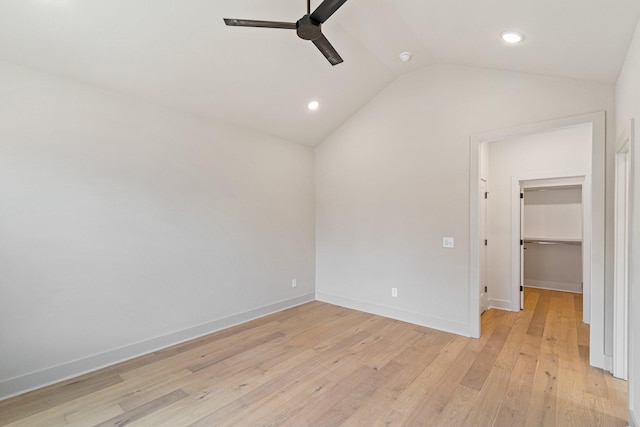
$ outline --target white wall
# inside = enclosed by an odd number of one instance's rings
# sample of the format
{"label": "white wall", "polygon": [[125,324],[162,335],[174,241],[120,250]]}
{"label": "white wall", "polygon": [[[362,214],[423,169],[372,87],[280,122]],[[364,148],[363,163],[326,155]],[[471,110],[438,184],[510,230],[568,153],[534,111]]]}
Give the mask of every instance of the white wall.
{"label": "white wall", "polygon": [[[469,148],[470,136],[486,130],[503,128],[601,110],[613,111],[613,87],[609,85],[511,72],[455,66],[437,65],[403,76],[390,85],[316,149],[316,277],[317,295],[320,299],[470,335],[469,302]],[[455,236],[455,249],[442,249],[442,236]],[[390,287],[398,287],[398,298],[391,298]],[[490,193],[495,190],[489,182]]]}
{"label": "white wall", "polygon": [[523,179],[537,175],[552,178],[560,176],[563,172],[572,173],[577,176],[590,175],[591,163],[591,126],[582,125],[558,130],[506,139],[488,143],[490,195],[488,207],[489,268],[489,297],[491,306],[507,309],[520,309],[520,292],[514,294],[512,270],[512,259],[512,246],[513,240],[511,219],[513,199],[512,192],[513,179]]}
{"label": "white wall", "polygon": [[[583,223],[582,188],[564,188],[550,188],[524,191],[524,215],[523,234],[525,238],[524,265],[524,286],[582,293],[582,229]],[[535,239],[551,239],[559,241],[547,241],[537,242]],[[526,239],[534,239],[528,243]]]}
{"label": "white wall", "polygon": [[582,239],[582,230],[583,226],[582,215],[582,188],[551,188],[539,190],[524,190],[524,228],[523,233],[525,237],[550,237],[558,239],[569,239],[578,240]]}
{"label": "white wall", "polygon": [[525,244],[524,259],[524,287],[549,289],[577,293],[582,293],[582,245],[557,243],[547,244],[529,242]]}
{"label": "white wall", "polygon": [[[314,298],[314,175],[313,150],[304,146],[228,126],[203,121],[103,91],[7,65],[0,65],[0,388],[1,397],[158,348]],[[296,278],[298,287],[292,290],[291,279]]]}
{"label": "white wall", "polygon": [[640,186],[638,180],[639,173],[637,168],[640,163],[640,148],[638,144],[638,122],[640,118],[640,22],[639,22],[622,71],[616,85],[616,131],[618,135],[622,134],[625,130],[634,131],[634,129],[629,129],[631,119],[635,119],[635,142],[631,149],[631,162],[632,166],[631,179],[631,203],[629,271],[630,301],[630,319],[629,382],[630,426],[635,427],[640,427],[640,309],[640,265],[638,261],[640,257]]}

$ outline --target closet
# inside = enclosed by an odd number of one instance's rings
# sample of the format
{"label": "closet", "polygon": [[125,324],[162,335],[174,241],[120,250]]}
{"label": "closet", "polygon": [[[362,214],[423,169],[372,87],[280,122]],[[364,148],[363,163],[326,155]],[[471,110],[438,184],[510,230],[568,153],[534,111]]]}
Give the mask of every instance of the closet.
{"label": "closet", "polygon": [[578,293],[582,293],[582,233],[583,227],[582,186],[564,186],[558,187],[526,188],[524,192],[523,227],[524,247],[524,287],[541,288]]}

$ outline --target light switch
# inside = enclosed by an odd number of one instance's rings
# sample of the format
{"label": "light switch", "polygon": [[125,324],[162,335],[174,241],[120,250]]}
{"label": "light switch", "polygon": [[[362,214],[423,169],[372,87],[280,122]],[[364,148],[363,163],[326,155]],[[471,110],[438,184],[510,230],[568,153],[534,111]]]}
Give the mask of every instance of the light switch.
{"label": "light switch", "polygon": [[454,248],[454,238],[452,237],[443,237],[443,247],[446,248]]}

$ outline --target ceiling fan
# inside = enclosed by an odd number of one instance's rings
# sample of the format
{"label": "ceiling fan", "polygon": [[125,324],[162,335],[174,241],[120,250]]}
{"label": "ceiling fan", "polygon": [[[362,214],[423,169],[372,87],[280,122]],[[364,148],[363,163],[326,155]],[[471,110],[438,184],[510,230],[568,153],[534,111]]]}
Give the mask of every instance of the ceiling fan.
{"label": "ceiling fan", "polygon": [[316,46],[332,65],[336,65],[344,61],[343,60],[321,31],[321,25],[347,1],[345,0],[324,0],[311,14],[310,7],[310,0],[307,0],[307,13],[295,23],[282,22],[238,19],[224,19],[225,24],[229,26],[254,27],[285,29],[289,29],[296,30],[298,36],[303,39],[312,41]]}

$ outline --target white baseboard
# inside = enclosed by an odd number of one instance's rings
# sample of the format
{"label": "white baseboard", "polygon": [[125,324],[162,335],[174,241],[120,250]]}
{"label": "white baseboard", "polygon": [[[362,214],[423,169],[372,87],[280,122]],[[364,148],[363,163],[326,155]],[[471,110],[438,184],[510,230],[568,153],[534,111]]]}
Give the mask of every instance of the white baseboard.
{"label": "white baseboard", "polygon": [[525,279],[525,287],[536,288],[540,289],[553,290],[574,293],[583,293],[582,287],[580,283],[567,283],[557,282],[541,281]]}
{"label": "white baseboard", "polygon": [[604,363],[602,369],[612,372],[613,370],[613,356],[605,354],[603,356]]}
{"label": "white baseboard", "polygon": [[24,393],[112,365],[177,344],[187,341],[245,322],[309,302],[314,300],[315,294],[307,294],[302,296],[261,307],[172,333],[73,361],[20,376],[0,381],[0,401]]}
{"label": "white baseboard", "polygon": [[508,311],[513,311],[513,307],[512,309],[513,304],[511,301],[495,299],[489,299],[488,304],[489,302],[489,307],[492,308]]}
{"label": "white baseboard", "polygon": [[320,292],[316,292],[316,300],[376,315],[394,319],[447,332],[469,337],[471,337],[470,324],[454,322],[439,318],[395,308],[330,294]]}
{"label": "white baseboard", "polygon": [[613,372],[613,357],[610,355],[598,353],[591,350],[590,355],[590,365],[594,367],[602,369],[609,372]]}

